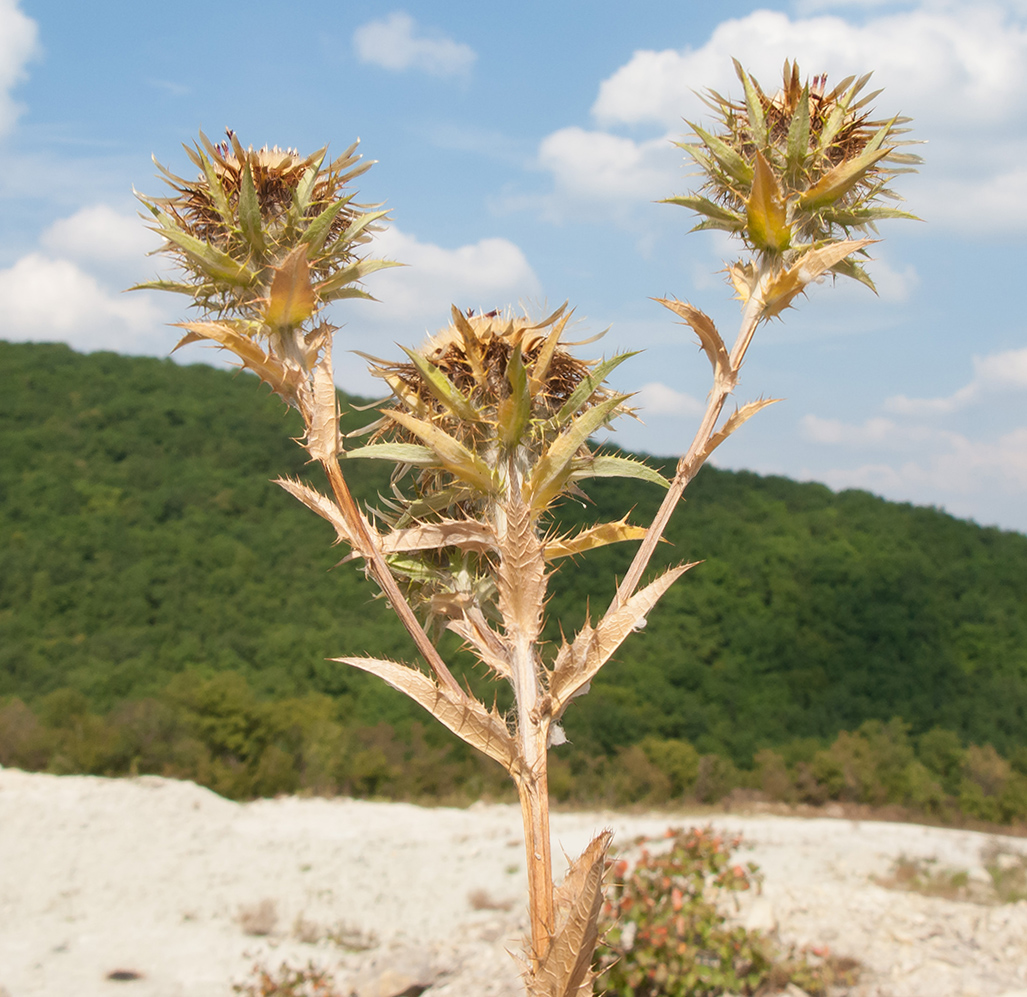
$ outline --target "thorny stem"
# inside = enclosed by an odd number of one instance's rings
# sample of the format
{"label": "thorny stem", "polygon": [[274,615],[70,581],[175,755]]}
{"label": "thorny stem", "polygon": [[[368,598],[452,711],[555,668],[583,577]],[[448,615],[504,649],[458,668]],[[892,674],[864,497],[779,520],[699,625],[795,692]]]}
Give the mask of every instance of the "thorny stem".
{"label": "thorny stem", "polygon": [[[733,389],[733,384],[715,382],[702,422],[688,450],[678,461],[674,478],[624,578],[620,584],[612,604],[616,607],[623,606],[634,593],[685,489],[701,468],[708,455],[707,448],[728,397]],[[761,316],[762,296],[767,270],[764,266],[746,304],[737,338],[730,354],[730,367],[736,378]]]}
{"label": "thorny stem", "polygon": [[424,630],[406,599],[402,594],[385,560],[380,548],[355,502],[336,459],[321,462],[330,483],[337,503],[360,546],[360,552],[368,562],[373,576],[395,610],[437,679],[462,697],[464,693]]}

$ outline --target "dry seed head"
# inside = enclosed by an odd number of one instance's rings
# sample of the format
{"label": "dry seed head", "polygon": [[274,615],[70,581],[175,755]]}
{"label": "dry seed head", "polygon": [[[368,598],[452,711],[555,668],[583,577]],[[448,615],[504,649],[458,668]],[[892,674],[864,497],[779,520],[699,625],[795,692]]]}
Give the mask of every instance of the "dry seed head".
{"label": "dry seed head", "polygon": [[154,230],[166,239],[161,251],[175,260],[183,279],[152,282],[139,286],[188,294],[204,316],[248,323],[249,334],[266,333],[266,314],[270,289],[277,269],[301,246],[305,247],[307,275],[316,295],[315,311],[338,297],[368,297],[351,285],[373,269],[378,261],[360,261],[358,252],[385,213],[354,203],[350,183],[372,164],[359,162],[355,144],[333,161],[326,163],[324,148],[304,158],[294,149],[244,147],[231,129],[227,141],[216,145],[200,132],[200,141],[184,149],[200,173],[194,180],[183,179],[156,163],[172,194],[165,197],[138,196],[155,218]]}
{"label": "dry seed head", "polygon": [[[701,219],[696,229],[722,229],[739,236],[764,262],[776,267],[787,266],[809,249],[874,229],[877,220],[915,217],[880,203],[884,200],[902,200],[886,186],[896,174],[912,171],[921,158],[904,151],[907,118],[874,119],[868,105],[881,91],[863,95],[870,74],[854,80],[851,76],[828,91],[826,74],[801,83],[798,66],[786,60],[780,89],[770,95],[735,61],[736,70],[745,94],[738,101],[709,90],[703,97],[718,121],[712,131],[692,124],[697,141],[679,143],[706,179],[699,193],[666,200],[697,211]],[[832,272],[873,284],[857,262],[847,257],[831,268]]]}

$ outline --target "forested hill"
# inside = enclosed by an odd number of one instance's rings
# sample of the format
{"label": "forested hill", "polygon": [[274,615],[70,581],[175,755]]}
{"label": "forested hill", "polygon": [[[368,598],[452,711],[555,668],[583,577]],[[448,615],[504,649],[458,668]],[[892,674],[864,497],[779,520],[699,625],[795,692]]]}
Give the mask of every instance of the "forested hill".
{"label": "forested hill", "polygon": [[[96,711],[162,692],[179,673],[241,672],[259,700],[293,697],[314,691],[344,698],[351,715],[366,724],[406,722],[415,707],[367,677],[326,661],[331,654],[368,653],[414,659],[408,639],[353,565],[331,570],[341,556],[328,526],[268,481],[281,474],[306,474],[295,419],[252,376],[107,353],[80,355],[63,346],[0,343],[0,705],[16,695],[31,707],[57,689],[79,690]],[[611,753],[648,735],[689,741],[701,751],[725,753],[744,766],[756,750],[808,737],[822,742],[871,718],[902,717],[914,734],[939,726],[1008,754],[1027,741],[1027,537],[959,521],[935,510],[890,503],[867,494],[707,468],[690,488],[660,553],[663,561],[703,558],[676,586],[567,717],[568,734],[579,747]],[[632,551],[608,547],[566,566],[555,577],[549,619],[562,617],[566,631],[579,624],[586,600],[601,608]],[[590,488],[595,507],[565,506],[567,522],[617,518],[630,508],[633,521],[643,523],[661,498],[658,488],[601,481]],[[383,468],[354,461],[354,491],[371,496],[387,487]]]}

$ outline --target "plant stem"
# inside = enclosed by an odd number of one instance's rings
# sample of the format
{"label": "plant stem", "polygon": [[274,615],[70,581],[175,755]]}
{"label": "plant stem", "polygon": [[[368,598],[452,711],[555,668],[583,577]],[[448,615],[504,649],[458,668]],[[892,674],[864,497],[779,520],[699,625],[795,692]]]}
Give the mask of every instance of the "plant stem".
{"label": "plant stem", "polygon": [[321,462],[338,505],[354,537],[361,545],[360,553],[368,562],[373,576],[413,639],[418,649],[438,679],[461,697],[464,693],[427,635],[398,586],[384,559],[380,546],[354,500],[336,459]]}
{"label": "plant stem", "polygon": [[[728,397],[733,389],[733,384],[715,382],[702,422],[685,454],[678,461],[674,478],[651,525],[614,597],[613,606],[622,606],[634,593],[685,489],[701,468],[708,456],[707,448]],[[759,279],[747,302],[738,334],[730,356],[731,369],[736,376],[760,319],[765,272],[761,272]]]}

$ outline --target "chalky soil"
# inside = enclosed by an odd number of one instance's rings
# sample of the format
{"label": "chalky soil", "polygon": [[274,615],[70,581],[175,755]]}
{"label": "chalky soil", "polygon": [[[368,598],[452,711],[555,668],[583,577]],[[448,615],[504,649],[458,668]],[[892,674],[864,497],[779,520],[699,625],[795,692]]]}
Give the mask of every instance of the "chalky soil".
{"label": "chalky soil", "polygon": [[[478,805],[462,810],[348,800],[282,798],[238,805],[190,783],[147,777],[120,780],[35,774],[0,768],[0,993],[7,997],[111,997],[228,997],[258,962],[270,968],[314,964],[332,971],[341,993],[388,997],[390,989],[424,987],[427,997],[512,997],[521,993],[514,953],[527,926],[520,811],[509,805]],[[742,832],[751,849],[740,857],[758,862],[766,878],[761,896],[747,897],[737,916],[751,927],[777,931],[782,940],[858,958],[866,968],[851,997],[1027,997],[1027,901],[993,906],[902,892],[879,885],[900,858],[968,872],[971,879],[987,881],[982,857],[997,850],[1014,857],[1027,853],[1025,840],[913,825],[731,814],[711,818],[719,829]],[[553,815],[554,854],[578,854],[596,831],[609,826],[624,845],[640,834],[660,836],[667,827],[709,822],[686,814],[557,813]]]}

